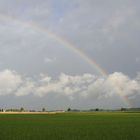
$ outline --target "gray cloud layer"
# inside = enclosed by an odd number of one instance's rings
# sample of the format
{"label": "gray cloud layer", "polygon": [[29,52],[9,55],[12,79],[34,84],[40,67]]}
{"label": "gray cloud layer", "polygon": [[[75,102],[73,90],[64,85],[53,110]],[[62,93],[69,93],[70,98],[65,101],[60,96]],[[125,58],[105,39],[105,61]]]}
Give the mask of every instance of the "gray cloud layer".
{"label": "gray cloud layer", "polygon": [[[33,0],[28,1],[6,0],[0,0],[0,15],[14,17],[13,20],[7,20],[0,16],[0,36],[1,40],[0,44],[1,54],[1,70],[6,68],[13,69],[23,73],[34,73],[45,72],[47,70],[52,74],[59,75],[59,73],[63,72],[71,74],[75,74],[88,72],[92,73],[92,69],[80,60],[81,59],[76,57],[61,44],[60,44],[53,39],[50,39],[48,35],[35,31],[20,24],[14,20],[14,18],[22,22],[30,23],[33,22],[56,33],[75,45],[76,47],[81,49],[88,55],[93,58],[105,69],[110,73],[117,71],[120,71],[134,77],[140,68],[139,61],[138,61],[140,49],[139,45],[140,43],[139,37],[140,33],[140,11],[139,7],[140,3],[139,0],[132,1],[132,0],[117,1],[113,0],[85,0],[71,0],[73,1],[63,0],[58,1],[56,0],[43,0],[39,1]],[[45,67],[43,59],[47,57],[57,58],[55,65],[56,66],[48,64]],[[79,69],[77,64],[81,64]],[[75,70],[70,68],[75,66]],[[31,67],[29,64],[35,64]],[[73,62],[77,59],[77,63]],[[57,68],[57,72],[53,70]],[[36,64],[32,63],[35,60]],[[27,59],[29,60],[27,64]],[[22,61],[22,66],[20,65]]]}

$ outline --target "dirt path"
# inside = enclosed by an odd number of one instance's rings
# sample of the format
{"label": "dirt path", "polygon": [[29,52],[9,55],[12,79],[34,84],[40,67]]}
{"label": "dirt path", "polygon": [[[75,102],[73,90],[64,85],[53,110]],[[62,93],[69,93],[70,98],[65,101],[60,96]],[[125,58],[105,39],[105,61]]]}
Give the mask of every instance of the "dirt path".
{"label": "dirt path", "polygon": [[56,114],[60,112],[58,112],[0,112],[0,114]]}

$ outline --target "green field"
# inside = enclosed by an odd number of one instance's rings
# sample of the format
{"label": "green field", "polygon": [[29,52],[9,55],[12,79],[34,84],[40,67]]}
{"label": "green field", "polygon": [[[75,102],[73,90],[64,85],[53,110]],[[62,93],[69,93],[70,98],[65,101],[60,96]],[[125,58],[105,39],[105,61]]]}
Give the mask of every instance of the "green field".
{"label": "green field", "polygon": [[98,112],[100,113],[64,113],[60,114],[42,115],[34,115],[28,114],[24,115],[18,114],[20,115],[12,115],[14,114],[8,115],[6,114],[0,115],[0,140],[140,140],[140,113],[102,113]]}

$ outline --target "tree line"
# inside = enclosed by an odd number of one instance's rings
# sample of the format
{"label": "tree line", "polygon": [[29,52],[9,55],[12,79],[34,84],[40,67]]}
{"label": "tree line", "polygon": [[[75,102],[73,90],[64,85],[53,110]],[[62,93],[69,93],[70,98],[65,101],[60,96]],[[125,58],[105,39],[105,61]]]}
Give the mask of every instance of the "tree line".
{"label": "tree line", "polygon": [[6,109],[0,108],[0,112],[46,112],[46,110],[47,109],[43,108],[42,109],[38,111],[34,110],[27,110],[22,107],[21,108],[17,109],[19,108],[14,108]]}

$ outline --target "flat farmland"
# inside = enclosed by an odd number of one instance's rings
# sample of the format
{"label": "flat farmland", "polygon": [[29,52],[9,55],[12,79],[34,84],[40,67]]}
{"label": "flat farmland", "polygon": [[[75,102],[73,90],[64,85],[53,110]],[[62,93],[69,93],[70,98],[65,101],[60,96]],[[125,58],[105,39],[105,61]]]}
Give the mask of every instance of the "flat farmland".
{"label": "flat farmland", "polygon": [[140,113],[114,112],[116,113],[106,112],[99,112],[95,113],[68,113],[40,114],[0,114],[0,140],[140,140]]}

